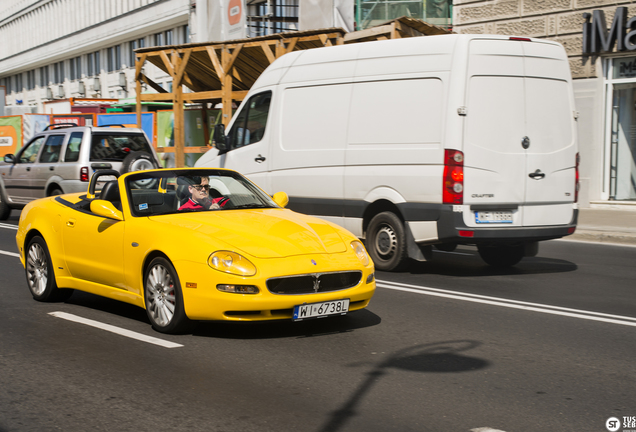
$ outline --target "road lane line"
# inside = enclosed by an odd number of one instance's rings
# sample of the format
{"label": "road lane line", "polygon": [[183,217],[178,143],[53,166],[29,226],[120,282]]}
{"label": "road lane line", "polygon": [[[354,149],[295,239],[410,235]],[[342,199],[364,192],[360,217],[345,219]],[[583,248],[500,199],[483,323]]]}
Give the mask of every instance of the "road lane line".
{"label": "road lane line", "polygon": [[8,224],[4,223],[0,223],[0,228],[4,228],[9,229],[18,230],[18,226],[16,225]]}
{"label": "road lane line", "polygon": [[0,250],[0,254],[11,256],[19,258],[21,256],[17,253],[11,252]]}
{"label": "road lane line", "polygon": [[462,293],[446,290],[377,280],[376,285],[381,288],[390,289],[421,294],[454,299],[511,308],[577,318],[616,324],[636,327],[636,318],[567,308],[519,301],[466,293]]}
{"label": "road lane line", "polygon": [[118,327],[99,322],[63,312],[50,312],[49,315],[71,321],[83,324],[121,335],[130,338],[149,343],[168,348],[172,348],[183,347],[183,345],[167,341],[150,336],[145,335]]}

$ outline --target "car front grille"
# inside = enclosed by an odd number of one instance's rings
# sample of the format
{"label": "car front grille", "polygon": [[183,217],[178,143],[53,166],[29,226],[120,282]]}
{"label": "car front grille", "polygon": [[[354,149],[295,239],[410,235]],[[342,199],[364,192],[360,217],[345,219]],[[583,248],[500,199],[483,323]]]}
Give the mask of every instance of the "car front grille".
{"label": "car front grille", "polygon": [[267,281],[267,287],[270,292],[274,294],[292,295],[301,294],[323,293],[347,289],[355,286],[359,284],[363,273],[359,271],[347,271],[345,272],[319,273],[291,276],[276,278],[272,278]]}

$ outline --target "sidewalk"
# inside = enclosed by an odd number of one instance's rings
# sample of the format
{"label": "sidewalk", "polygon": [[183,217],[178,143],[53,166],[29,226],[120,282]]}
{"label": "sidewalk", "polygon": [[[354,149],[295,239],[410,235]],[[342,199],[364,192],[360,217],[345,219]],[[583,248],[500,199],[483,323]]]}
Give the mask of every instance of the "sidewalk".
{"label": "sidewalk", "polygon": [[579,210],[579,215],[577,228],[574,234],[566,237],[563,239],[625,244],[632,244],[636,245],[636,207],[631,207],[623,209],[605,208],[584,208]]}

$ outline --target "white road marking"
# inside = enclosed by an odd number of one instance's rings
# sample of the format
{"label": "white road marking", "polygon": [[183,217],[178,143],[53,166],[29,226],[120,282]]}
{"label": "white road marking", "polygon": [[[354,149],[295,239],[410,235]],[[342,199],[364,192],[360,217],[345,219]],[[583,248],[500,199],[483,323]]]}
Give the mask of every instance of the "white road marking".
{"label": "white road marking", "polygon": [[0,250],[0,254],[11,256],[19,258],[21,256],[17,253],[11,252]]}
{"label": "white road marking", "polygon": [[540,304],[472,294],[419,286],[377,280],[376,285],[381,288],[390,289],[421,294],[467,301],[511,308],[583,319],[636,327],[636,318],[568,308]]}
{"label": "white road marking", "polygon": [[104,330],[130,338],[149,343],[168,348],[172,348],[183,347],[183,345],[167,341],[135,332],[96,321],[63,312],[52,312],[48,315],[83,324]]}
{"label": "white road marking", "polygon": [[0,228],[3,228],[17,230],[18,228],[18,226],[16,225],[8,224],[4,223],[0,223]]}

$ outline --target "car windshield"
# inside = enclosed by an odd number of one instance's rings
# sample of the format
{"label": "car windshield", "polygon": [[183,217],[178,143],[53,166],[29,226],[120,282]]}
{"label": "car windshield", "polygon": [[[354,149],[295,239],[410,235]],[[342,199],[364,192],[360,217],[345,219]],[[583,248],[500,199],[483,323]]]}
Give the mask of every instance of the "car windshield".
{"label": "car windshield", "polygon": [[272,199],[247,179],[234,171],[207,169],[177,169],[142,172],[132,174],[126,178],[126,187],[132,214],[136,216],[151,216],[182,213],[227,210],[265,208],[279,208]]}
{"label": "car windshield", "polygon": [[143,134],[132,134],[100,133],[95,133],[92,137],[90,157],[90,161],[121,161],[132,152],[143,151],[151,154],[150,146]]}

